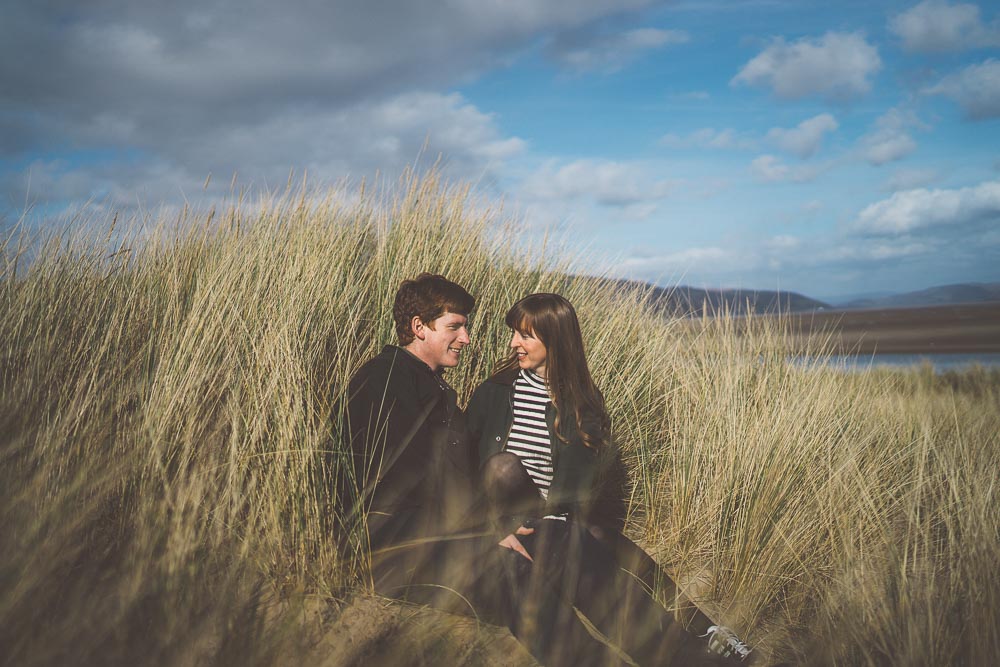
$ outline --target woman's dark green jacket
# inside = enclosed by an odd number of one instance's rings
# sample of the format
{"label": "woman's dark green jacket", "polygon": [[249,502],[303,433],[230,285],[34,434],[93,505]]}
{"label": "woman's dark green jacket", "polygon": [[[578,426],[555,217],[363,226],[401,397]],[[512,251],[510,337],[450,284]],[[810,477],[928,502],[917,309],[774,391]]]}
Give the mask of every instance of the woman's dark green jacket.
{"label": "woman's dark green jacket", "polygon": [[[547,499],[547,511],[554,513],[570,512],[572,516],[590,523],[620,531],[624,523],[626,474],[617,449],[602,428],[600,416],[595,414],[592,420],[584,420],[583,427],[599,445],[598,450],[585,446],[574,418],[563,420],[560,424],[565,442],[555,435],[556,410],[550,402],[545,411],[552,451],[554,473]],[[467,429],[470,445],[477,448],[480,466],[492,455],[504,450],[513,419],[513,386],[518,370],[514,369],[493,376],[475,390],[466,410]]]}

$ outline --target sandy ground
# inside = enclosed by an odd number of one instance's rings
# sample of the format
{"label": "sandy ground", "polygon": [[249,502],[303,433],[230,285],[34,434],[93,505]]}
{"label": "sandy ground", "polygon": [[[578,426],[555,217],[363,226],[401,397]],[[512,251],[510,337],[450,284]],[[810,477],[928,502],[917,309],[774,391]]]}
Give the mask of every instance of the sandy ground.
{"label": "sandy ground", "polygon": [[835,347],[834,352],[843,354],[904,353],[1000,353],[1000,303],[988,303],[916,308],[903,308],[821,312],[791,315],[793,326],[803,336],[829,331]]}
{"label": "sandy ground", "polygon": [[310,652],[305,664],[326,667],[387,666],[441,667],[455,665],[491,665],[508,667],[531,667],[538,664],[506,629],[479,623],[474,619],[440,612],[430,608],[399,603],[375,596],[362,594],[342,605],[331,622],[324,624],[324,634]]}
{"label": "sandy ground", "polygon": [[[300,661],[304,664],[326,667],[396,666],[431,667],[451,666],[534,667],[539,665],[530,654],[506,629],[479,622],[474,618],[445,613],[428,607],[408,604],[365,593],[359,593],[348,601],[336,603],[325,601],[309,605],[316,622],[310,625],[318,630]],[[706,569],[687,577],[676,599],[686,606],[709,590],[711,576]],[[755,652],[755,664],[770,664],[769,651],[760,645]],[[623,664],[632,664],[628,657],[619,653]]]}

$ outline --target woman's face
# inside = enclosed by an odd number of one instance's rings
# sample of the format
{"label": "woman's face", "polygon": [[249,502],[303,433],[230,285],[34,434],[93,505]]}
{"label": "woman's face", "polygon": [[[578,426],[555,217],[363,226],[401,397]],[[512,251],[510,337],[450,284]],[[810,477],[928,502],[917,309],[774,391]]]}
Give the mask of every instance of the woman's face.
{"label": "woman's face", "polygon": [[530,370],[544,378],[546,374],[547,348],[541,340],[535,337],[533,333],[529,331],[521,332],[515,329],[509,346],[516,352],[519,368]]}

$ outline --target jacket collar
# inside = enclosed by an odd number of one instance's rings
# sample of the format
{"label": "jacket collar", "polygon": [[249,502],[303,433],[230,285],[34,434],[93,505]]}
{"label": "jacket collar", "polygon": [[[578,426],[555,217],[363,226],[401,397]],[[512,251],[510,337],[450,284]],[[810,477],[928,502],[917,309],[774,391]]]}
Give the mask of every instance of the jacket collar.
{"label": "jacket collar", "polygon": [[385,345],[381,354],[389,358],[393,359],[398,363],[406,363],[423,372],[425,372],[439,379],[443,379],[443,370],[436,372],[428,366],[425,362],[421,360],[404,348],[396,345]]}
{"label": "jacket collar", "polygon": [[515,367],[493,375],[487,381],[489,382],[506,386],[513,386],[514,383],[519,373],[519,367]]}
{"label": "jacket collar", "polygon": [[428,379],[432,379],[440,389],[454,394],[455,390],[448,383],[443,375],[444,368],[439,371],[434,371],[424,362],[404,348],[396,345],[385,345],[381,354],[393,360],[393,363],[402,363],[411,366],[416,372],[427,374]]}

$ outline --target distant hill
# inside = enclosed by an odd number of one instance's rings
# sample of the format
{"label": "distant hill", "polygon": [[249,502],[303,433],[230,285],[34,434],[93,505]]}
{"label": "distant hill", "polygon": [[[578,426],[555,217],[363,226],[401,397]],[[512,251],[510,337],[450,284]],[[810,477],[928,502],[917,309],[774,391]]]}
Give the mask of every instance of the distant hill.
{"label": "distant hill", "polygon": [[840,309],[913,307],[1000,301],[1000,283],[964,283],[940,286],[917,291],[871,298],[857,299],[835,306]]}
{"label": "distant hill", "polygon": [[704,289],[685,286],[665,288],[635,281],[618,280],[614,281],[624,286],[639,286],[649,289],[649,303],[662,312],[681,315],[699,316],[726,313],[734,315],[805,312],[832,308],[829,304],[792,292],[782,292],[763,290],[725,289]]}
{"label": "distant hill", "polygon": [[612,280],[615,284],[648,289],[650,303],[662,312],[690,316],[714,315],[725,312],[734,315],[788,313],[799,313],[826,310],[843,310],[921,307],[1000,302],[1000,283],[968,283],[939,286],[917,291],[898,294],[874,295],[832,305],[795,292],[743,289],[704,289],[687,286],[661,287],[640,281]]}

